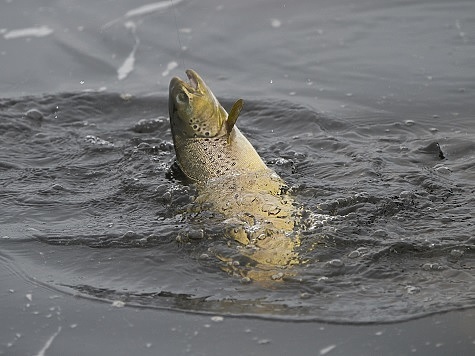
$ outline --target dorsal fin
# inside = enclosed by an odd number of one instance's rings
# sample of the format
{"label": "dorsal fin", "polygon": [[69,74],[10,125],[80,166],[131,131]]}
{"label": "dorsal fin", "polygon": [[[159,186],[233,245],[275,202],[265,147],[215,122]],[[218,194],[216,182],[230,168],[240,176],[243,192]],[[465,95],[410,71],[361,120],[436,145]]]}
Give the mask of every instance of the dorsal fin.
{"label": "dorsal fin", "polygon": [[234,126],[243,107],[243,99],[238,99],[234,104],[231,109],[228,115],[228,117],[226,123],[227,133],[230,134]]}

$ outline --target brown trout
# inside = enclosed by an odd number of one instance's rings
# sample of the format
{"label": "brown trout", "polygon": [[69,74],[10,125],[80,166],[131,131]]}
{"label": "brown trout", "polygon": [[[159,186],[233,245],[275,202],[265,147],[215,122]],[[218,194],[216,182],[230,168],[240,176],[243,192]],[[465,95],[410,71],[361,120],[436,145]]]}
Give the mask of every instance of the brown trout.
{"label": "brown trout", "polygon": [[294,230],[299,213],[291,197],[286,193],[287,187],[284,181],[272,170],[268,168],[250,143],[235,124],[243,105],[242,99],[237,100],[228,114],[202,79],[195,71],[190,69],[186,71],[189,81],[185,82],[175,76],[171,81],[169,88],[169,114],[177,164],[183,173],[198,186],[198,195],[194,202],[196,208],[206,204],[212,210],[222,215],[229,225],[227,235],[241,244],[240,253],[248,258],[254,266],[246,271],[235,268],[231,270],[254,279],[281,276],[287,267],[299,262],[295,248],[300,242]]}

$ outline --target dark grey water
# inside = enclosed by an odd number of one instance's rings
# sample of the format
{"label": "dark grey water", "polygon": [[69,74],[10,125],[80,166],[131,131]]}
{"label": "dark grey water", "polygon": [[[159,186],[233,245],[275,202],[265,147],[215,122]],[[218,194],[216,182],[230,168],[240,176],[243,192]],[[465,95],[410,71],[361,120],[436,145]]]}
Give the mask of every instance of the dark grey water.
{"label": "dark grey water", "polygon": [[[219,2],[209,1],[175,1],[175,14],[168,1],[151,4],[122,1],[79,4],[41,1],[33,8],[25,2],[6,2],[1,5],[0,44],[0,265],[11,273],[1,285],[12,283],[17,278],[60,295],[74,295],[147,308],[289,320],[311,320],[338,323],[394,322],[474,306],[475,294],[473,221],[475,165],[475,4],[471,1],[373,1]],[[310,222],[298,253],[309,262],[296,268],[296,277],[270,285],[244,284],[221,270],[221,263],[210,251],[227,249],[218,220],[204,221],[204,239],[176,242],[183,230],[201,228],[185,210],[195,193],[172,168],[174,157],[167,112],[167,86],[172,75],[182,75],[185,67],[193,67],[204,77],[227,109],[240,96],[246,103],[238,124],[267,163],[290,184],[295,199],[308,211],[320,217]]]}

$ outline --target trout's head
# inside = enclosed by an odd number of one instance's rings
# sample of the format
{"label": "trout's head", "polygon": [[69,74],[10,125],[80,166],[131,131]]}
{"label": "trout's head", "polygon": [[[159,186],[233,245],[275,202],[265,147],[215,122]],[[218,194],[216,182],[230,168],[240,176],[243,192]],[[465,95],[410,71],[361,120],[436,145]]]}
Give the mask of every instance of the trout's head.
{"label": "trout's head", "polygon": [[186,73],[188,77],[189,81],[185,82],[176,77],[172,78],[169,87],[169,113],[172,132],[174,141],[181,138],[199,138],[215,137],[225,133],[225,125],[227,114],[203,80],[195,71],[188,69]]}

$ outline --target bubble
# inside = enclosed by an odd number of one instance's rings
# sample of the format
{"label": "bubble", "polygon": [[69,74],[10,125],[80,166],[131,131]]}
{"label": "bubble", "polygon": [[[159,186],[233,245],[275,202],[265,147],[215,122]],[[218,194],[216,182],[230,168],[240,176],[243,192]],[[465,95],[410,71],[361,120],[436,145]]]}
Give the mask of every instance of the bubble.
{"label": "bubble", "polygon": [[413,286],[409,285],[405,287],[406,290],[408,294],[416,294],[420,292],[420,288],[416,286]]}
{"label": "bubble", "polygon": [[445,268],[445,267],[437,263],[426,263],[422,265],[422,269],[426,271],[437,271],[444,270]]}
{"label": "bubble", "polygon": [[343,261],[342,261],[339,259],[335,259],[328,261],[327,264],[328,265],[332,267],[342,267],[344,265]]}
{"label": "bubble", "polygon": [[379,229],[377,230],[375,230],[372,234],[373,237],[387,237],[388,235],[388,234],[385,230]]}
{"label": "bubble", "polygon": [[34,109],[30,109],[25,113],[25,117],[29,118],[30,119],[36,120],[38,121],[43,119],[43,115],[40,110]]}
{"label": "bubble", "polygon": [[251,279],[250,278],[246,276],[246,277],[241,278],[241,280],[240,280],[242,284],[247,284],[251,283]]}
{"label": "bubble", "polygon": [[400,198],[403,199],[411,198],[412,197],[412,193],[409,191],[402,191],[399,195]]}
{"label": "bubble", "polygon": [[451,173],[451,171],[448,167],[441,165],[437,165],[433,168],[435,168],[435,171],[441,174],[447,175]]}
{"label": "bubble", "polygon": [[450,256],[458,258],[462,256],[464,253],[464,251],[456,249],[453,249],[452,251],[451,249]]}

